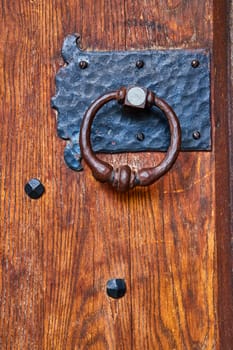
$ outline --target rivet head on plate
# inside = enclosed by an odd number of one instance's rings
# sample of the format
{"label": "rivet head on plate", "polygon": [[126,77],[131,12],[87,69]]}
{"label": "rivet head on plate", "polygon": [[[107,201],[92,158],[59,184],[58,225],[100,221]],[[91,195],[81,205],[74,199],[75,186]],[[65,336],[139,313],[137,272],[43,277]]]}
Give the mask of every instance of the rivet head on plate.
{"label": "rivet head on plate", "polygon": [[191,63],[191,65],[193,68],[197,68],[200,64],[199,60],[194,59]]}
{"label": "rivet head on plate", "polygon": [[146,138],[145,137],[144,133],[140,132],[138,133],[137,133],[136,137],[138,141],[142,141]]}
{"label": "rivet head on plate", "polygon": [[193,139],[197,140],[200,139],[201,135],[199,131],[194,131],[193,134]]}
{"label": "rivet head on plate", "polygon": [[140,69],[143,68],[144,64],[144,61],[142,60],[137,60],[136,65],[136,67]]}
{"label": "rivet head on plate", "polygon": [[79,67],[82,69],[86,69],[88,66],[88,62],[83,60],[79,62]]}
{"label": "rivet head on plate", "polygon": [[125,279],[112,279],[107,282],[107,286],[106,291],[107,289],[107,294],[109,297],[117,299],[122,297],[125,295],[126,291],[126,284],[124,280]]}

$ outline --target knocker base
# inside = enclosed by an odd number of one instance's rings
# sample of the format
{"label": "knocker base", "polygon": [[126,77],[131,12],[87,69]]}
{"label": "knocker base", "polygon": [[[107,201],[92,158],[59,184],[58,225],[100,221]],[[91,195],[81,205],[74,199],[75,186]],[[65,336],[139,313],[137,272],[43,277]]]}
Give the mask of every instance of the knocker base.
{"label": "knocker base", "polygon": [[[83,51],[77,46],[77,35],[69,35],[64,42],[62,50],[62,55],[66,65],[58,71],[56,78],[56,94],[52,100],[52,105],[57,111],[57,130],[60,137],[67,140],[65,151],[65,160],[68,166],[75,170],[81,170],[82,166],[80,162],[81,156],[78,140],[83,116],[91,103],[99,96],[107,91],[112,91],[117,89],[121,86],[139,85],[155,92],[159,97],[164,99],[171,105],[179,119],[182,133],[181,151],[211,151],[210,93],[210,58],[208,50],[203,49],[193,50],[176,49],[172,50],[122,51],[103,52],[97,51]],[[99,116],[93,123],[91,139],[94,152],[111,153],[151,151],[166,151],[169,145],[170,136],[168,123],[160,110],[154,107],[152,111],[124,109],[111,102],[99,112]]]}

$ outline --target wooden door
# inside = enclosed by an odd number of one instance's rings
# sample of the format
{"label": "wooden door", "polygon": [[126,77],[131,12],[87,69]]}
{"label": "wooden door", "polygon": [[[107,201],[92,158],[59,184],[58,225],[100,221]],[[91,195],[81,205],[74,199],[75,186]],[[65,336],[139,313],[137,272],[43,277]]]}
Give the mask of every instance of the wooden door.
{"label": "wooden door", "polygon": [[[112,0],[100,1],[18,0],[13,1],[1,0],[0,77],[1,105],[1,150],[0,154],[1,176],[1,277],[0,281],[1,323],[0,349],[98,349],[137,350],[178,349],[233,349],[230,238],[230,209],[228,124],[229,116],[228,106],[227,23],[228,2],[224,0],[208,1],[153,0],[135,1]],[[212,152],[181,152],[172,170],[152,186],[122,194],[114,192],[111,188],[95,181],[87,167],[83,173],[76,173],[66,166],[63,159],[64,142],[57,137],[55,113],[50,106],[50,100],[55,91],[54,75],[64,63],[60,52],[65,35],[77,32],[81,32],[84,48],[100,50],[175,48],[208,48],[211,52],[212,133],[213,147]],[[106,155],[102,157],[113,164],[126,163],[139,167],[150,165],[162,157],[160,153]],[[112,278],[122,278],[126,281],[127,293],[123,298],[115,300],[106,295],[106,282]],[[24,187],[28,179],[38,177],[45,186],[45,194],[39,200],[32,200],[25,194]]]}

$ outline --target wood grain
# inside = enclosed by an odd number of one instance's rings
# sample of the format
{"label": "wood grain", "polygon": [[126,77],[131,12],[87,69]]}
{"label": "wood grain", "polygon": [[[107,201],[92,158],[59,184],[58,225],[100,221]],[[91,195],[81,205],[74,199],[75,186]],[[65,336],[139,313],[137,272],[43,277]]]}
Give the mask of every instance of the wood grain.
{"label": "wood grain", "polygon": [[126,1],[126,47],[130,48],[134,47],[139,48],[152,47],[159,48],[157,47],[173,48],[182,47],[186,48],[207,47],[211,46],[213,32],[212,31],[212,1],[202,1],[194,0],[190,1],[172,0],[154,1],[156,0],[144,0],[142,1]]}
{"label": "wood grain", "polygon": [[[217,312],[215,304],[217,299],[216,288],[217,284],[215,270],[216,265],[215,254],[214,199],[215,200],[213,158],[212,154],[194,153],[196,154],[182,154],[179,158],[174,169],[147,193],[147,199],[143,205],[140,197],[136,197],[131,203],[133,211],[138,213],[140,219],[132,221],[131,236],[131,263],[132,275],[134,279],[132,289],[136,292],[132,295],[133,349],[147,348],[152,349],[158,348],[165,349],[202,349],[217,348],[218,338]],[[153,6],[154,1],[146,1],[147,8],[143,2],[130,2],[127,8],[128,27],[126,45],[129,49],[132,43],[138,47],[212,47],[212,15],[210,2],[193,2],[169,1]],[[135,29],[131,24],[135,14],[141,14]],[[141,282],[147,286],[148,294],[145,296],[145,288],[136,288]],[[147,330],[140,338],[136,336],[143,327]],[[146,216],[142,225],[142,218],[146,209]]]}
{"label": "wood grain", "polygon": [[[214,127],[215,125],[215,160],[216,182],[216,228],[218,271],[218,292],[219,296],[218,311],[220,339],[220,348],[232,350],[233,328],[233,301],[232,252],[231,245],[232,229],[231,225],[232,217],[231,195],[232,191],[231,182],[231,171],[232,141],[229,135],[230,124],[232,120],[231,99],[232,95],[231,84],[229,80],[230,74],[229,49],[230,51],[229,40],[229,28],[225,25],[219,30],[220,23],[229,23],[230,6],[230,2],[226,1],[221,1],[218,6],[214,5],[214,30],[213,53],[213,71],[215,89],[213,89],[213,108],[215,112]],[[221,91],[220,95],[217,91]]]}
{"label": "wood grain", "polygon": [[[0,138],[1,142],[0,163],[1,272],[0,285],[0,349],[79,349],[123,349],[178,349],[219,349],[224,340],[222,321],[224,308],[221,309],[221,275],[226,273],[217,267],[217,253],[221,216],[217,216],[220,191],[217,187],[215,158],[217,153],[181,153],[171,172],[152,187],[121,194],[115,193],[110,187],[95,182],[86,166],[84,172],[78,174],[66,167],[63,158],[64,143],[57,137],[55,115],[50,106],[50,100],[55,91],[54,76],[63,63],[60,54],[63,39],[68,33],[79,32],[83,35],[83,46],[89,49],[122,49],[162,47],[212,47],[213,33],[213,11],[212,2],[168,0],[158,1],[85,1],[34,0],[10,1],[2,0],[0,10],[1,26],[0,53],[0,113],[1,119]],[[155,164],[164,155],[150,154],[106,155],[102,157],[115,164],[126,163],[139,167]],[[106,280],[117,277],[126,279],[127,295],[119,300],[112,300],[106,296]],[[37,201],[30,200],[24,192],[24,184],[32,177],[39,177],[46,187],[46,194]],[[223,323],[230,320],[230,313]],[[216,11],[220,2],[216,1]]]}
{"label": "wood grain", "polygon": [[[172,172],[157,185],[145,194],[144,203],[148,202],[152,205],[142,204],[142,199],[138,195],[132,203],[132,207],[138,214],[139,219],[132,221],[131,235],[132,233],[131,264],[134,278],[132,288],[135,292],[132,297],[133,311],[134,348],[139,349],[146,345],[149,350],[158,347],[162,349],[180,349],[215,347],[218,335],[217,331],[215,303],[216,277],[214,273],[214,244],[213,205],[214,193],[210,194],[207,189],[212,185],[212,171],[206,172],[206,165],[212,163],[208,154],[198,159],[192,154],[184,154],[179,160]],[[136,336],[143,325],[147,330],[142,338]],[[145,285],[147,290],[136,287],[140,284]],[[146,209],[146,216],[142,215]],[[184,162],[188,167],[183,167]],[[154,332],[149,331],[154,328]],[[140,219],[144,216],[144,220]]]}

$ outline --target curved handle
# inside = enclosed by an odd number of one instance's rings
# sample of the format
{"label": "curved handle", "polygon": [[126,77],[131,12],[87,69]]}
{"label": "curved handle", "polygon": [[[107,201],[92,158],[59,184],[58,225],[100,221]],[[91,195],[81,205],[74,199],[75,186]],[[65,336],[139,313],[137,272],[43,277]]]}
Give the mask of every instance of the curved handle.
{"label": "curved handle", "polygon": [[[122,192],[131,189],[136,186],[148,186],[156,181],[167,172],[168,172],[176,160],[179,152],[181,141],[181,131],[178,119],[175,113],[169,105],[163,100],[158,97],[151,91],[137,86],[127,88],[123,87],[116,91],[109,92],[101,96],[92,103],[86,112],[83,119],[80,132],[80,145],[83,158],[91,169],[95,178],[100,181],[110,183],[113,187]],[[154,105],[161,109],[164,113],[168,121],[171,135],[170,145],[165,157],[156,167],[144,168],[137,170],[133,170],[127,165],[120,166],[115,169],[108,163],[97,158],[92,149],[90,140],[91,128],[92,123],[95,116],[102,106],[115,98],[119,103],[136,108],[150,108]]]}

